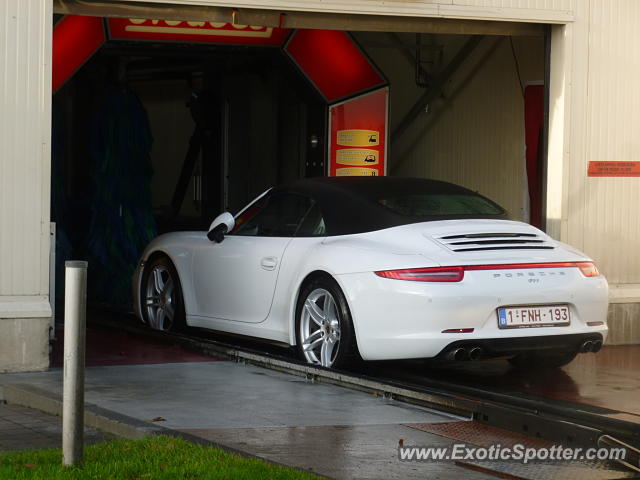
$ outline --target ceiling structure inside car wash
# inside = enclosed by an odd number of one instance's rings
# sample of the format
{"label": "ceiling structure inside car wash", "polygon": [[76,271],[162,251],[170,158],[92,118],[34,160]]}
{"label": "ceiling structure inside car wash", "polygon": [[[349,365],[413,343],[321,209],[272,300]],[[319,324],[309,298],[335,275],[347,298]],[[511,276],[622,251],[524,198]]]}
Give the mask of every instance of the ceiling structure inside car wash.
{"label": "ceiling structure inside car wash", "polygon": [[[451,181],[482,192],[505,206],[517,218],[530,219],[541,226],[545,158],[544,121],[544,72],[538,57],[543,58],[543,40],[548,30],[545,24],[520,21],[518,14],[496,21],[493,15],[482,15],[473,19],[451,16],[423,16],[391,7],[369,8],[375,3],[345,2],[344,14],[294,2],[287,9],[274,2],[258,2],[254,8],[243,2],[231,7],[216,1],[105,1],[53,0],[54,13],[104,18],[109,27],[105,36],[106,45],[160,42],[167,46],[182,42],[227,45],[230,50],[239,44],[258,53],[261,42],[249,41],[243,31],[260,38],[266,31],[287,33],[281,44],[276,47],[313,90],[322,106],[301,123],[294,119],[289,124],[308,124],[305,138],[290,138],[289,144],[298,143],[300,166],[295,175],[283,174],[282,165],[271,168],[279,174],[262,182],[267,185],[306,176],[329,175],[383,175],[424,176]],[[533,92],[534,115],[527,115],[527,125],[508,116],[520,115],[521,100],[509,84],[524,60],[524,72],[519,84],[526,96]],[[431,69],[425,83],[422,69],[437,47],[445,60]],[[515,158],[526,148],[526,173]],[[239,202],[222,200],[220,206],[237,207]],[[488,78],[481,87],[478,77],[500,77],[500,83]],[[504,100],[510,102],[508,115],[500,111]],[[460,113],[469,120],[443,119]],[[333,91],[353,80],[346,92]],[[471,99],[476,105],[471,109],[460,106]],[[481,91],[488,86],[497,90],[488,95]],[[526,129],[526,145],[521,145],[522,129]],[[499,123],[496,119],[505,119],[507,129]],[[247,188],[254,195],[256,187]],[[121,26],[117,35],[115,23]],[[392,102],[387,88],[391,88]]]}
{"label": "ceiling structure inside car wash", "polygon": [[[377,176],[386,174],[386,140],[389,102],[387,80],[347,32],[336,30],[288,29],[220,22],[190,21],[126,18],[103,18],[88,16],[67,15],[54,27],[53,56],[53,92],[58,90],[105,42],[142,41],[227,44],[232,45],[278,47],[291,60],[320,95],[326,105],[325,117],[329,121],[323,138],[311,138],[312,143],[322,146],[323,156],[307,161],[306,176],[328,175],[335,176],[368,175]],[[193,165],[185,164],[186,168],[193,170]],[[183,180],[191,175],[182,175]]]}

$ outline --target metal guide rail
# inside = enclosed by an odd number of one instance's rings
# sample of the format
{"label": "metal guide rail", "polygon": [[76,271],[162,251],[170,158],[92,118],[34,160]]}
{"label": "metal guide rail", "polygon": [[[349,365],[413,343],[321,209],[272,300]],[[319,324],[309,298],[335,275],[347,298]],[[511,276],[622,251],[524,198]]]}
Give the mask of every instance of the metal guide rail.
{"label": "metal guide rail", "polygon": [[531,398],[429,378],[428,373],[421,377],[419,384],[400,372],[395,375],[385,372],[385,378],[368,376],[366,362],[361,362],[349,371],[340,371],[307,364],[282,354],[274,353],[267,343],[264,350],[251,346],[239,345],[185,333],[167,333],[149,329],[138,323],[108,319],[101,316],[90,323],[96,326],[144,336],[206,354],[221,356],[236,361],[304,377],[309,381],[336,385],[366,392],[390,399],[431,408],[472,419],[481,423],[561,443],[566,446],[624,446],[628,451],[626,466],[640,472],[639,465],[640,428],[637,424],[593,412],[586,408],[542,398]]}

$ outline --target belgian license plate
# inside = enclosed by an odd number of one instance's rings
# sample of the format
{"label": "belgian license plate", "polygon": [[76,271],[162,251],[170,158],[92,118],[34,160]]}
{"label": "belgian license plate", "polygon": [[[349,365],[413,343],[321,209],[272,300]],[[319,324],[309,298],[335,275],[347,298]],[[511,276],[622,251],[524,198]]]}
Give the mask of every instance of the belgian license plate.
{"label": "belgian license plate", "polygon": [[498,324],[499,328],[514,328],[531,327],[554,326],[562,326],[570,324],[570,313],[568,305],[540,305],[536,306],[526,306],[498,308]]}

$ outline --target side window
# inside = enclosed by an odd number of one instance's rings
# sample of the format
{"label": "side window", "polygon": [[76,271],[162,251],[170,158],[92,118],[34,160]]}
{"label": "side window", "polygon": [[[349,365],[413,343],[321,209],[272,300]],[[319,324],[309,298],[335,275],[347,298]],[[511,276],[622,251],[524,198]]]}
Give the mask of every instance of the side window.
{"label": "side window", "polygon": [[233,235],[237,234],[237,232],[245,227],[246,223],[253,219],[260,211],[264,209],[268,202],[269,195],[262,198],[236,218],[235,219],[235,225],[233,229],[229,234]]}
{"label": "side window", "polygon": [[312,208],[306,214],[296,234],[296,237],[309,237],[326,236],[326,229],[323,217],[317,204],[314,204]]}
{"label": "side window", "polygon": [[293,237],[312,205],[312,201],[308,198],[293,194],[275,194],[263,199],[237,219],[238,225],[231,234],[244,236]]}

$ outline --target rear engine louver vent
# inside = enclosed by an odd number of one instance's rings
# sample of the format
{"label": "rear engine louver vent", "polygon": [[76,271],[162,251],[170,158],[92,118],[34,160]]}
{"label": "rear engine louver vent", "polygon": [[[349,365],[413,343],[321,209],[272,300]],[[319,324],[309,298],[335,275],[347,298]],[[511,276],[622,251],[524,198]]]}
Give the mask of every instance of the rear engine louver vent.
{"label": "rear engine louver vent", "polygon": [[457,252],[474,251],[515,249],[553,249],[554,245],[535,233],[472,233],[470,234],[461,234],[439,237],[438,240],[452,250]]}

